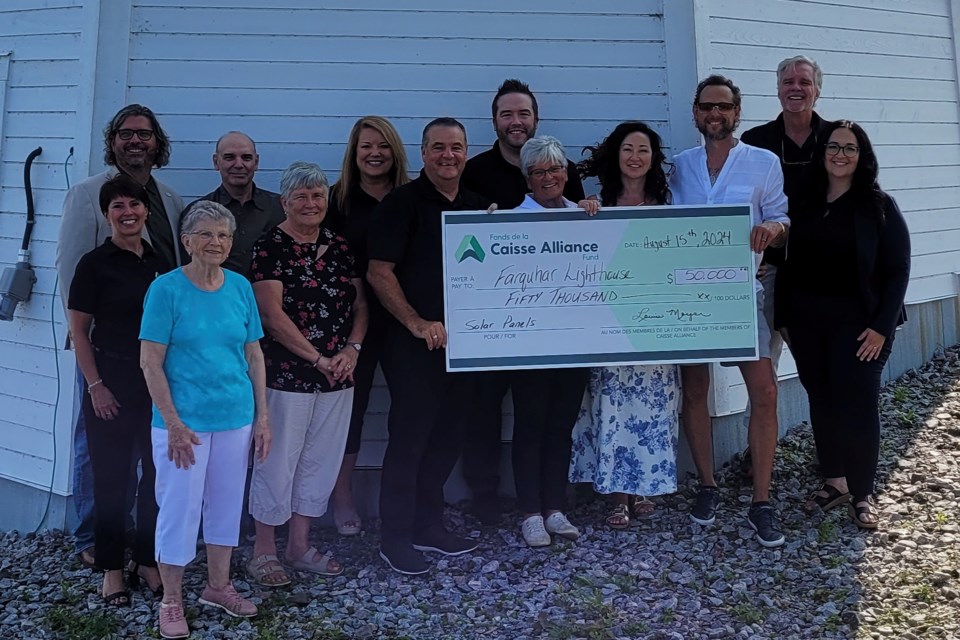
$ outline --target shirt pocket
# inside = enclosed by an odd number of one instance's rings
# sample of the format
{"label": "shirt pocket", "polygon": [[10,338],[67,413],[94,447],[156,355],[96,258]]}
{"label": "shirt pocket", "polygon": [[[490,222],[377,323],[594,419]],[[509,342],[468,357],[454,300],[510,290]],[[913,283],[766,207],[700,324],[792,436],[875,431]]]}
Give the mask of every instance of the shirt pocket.
{"label": "shirt pocket", "polygon": [[726,189],[724,200],[726,204],[737,204],[754,203],[754,194],[757,188],[748,186],[731,186]]}

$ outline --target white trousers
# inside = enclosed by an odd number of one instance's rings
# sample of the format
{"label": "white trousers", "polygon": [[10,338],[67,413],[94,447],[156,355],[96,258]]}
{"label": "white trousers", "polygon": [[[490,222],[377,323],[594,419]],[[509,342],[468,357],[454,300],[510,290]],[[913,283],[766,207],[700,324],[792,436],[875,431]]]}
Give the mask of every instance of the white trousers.
{"label": "white trousers", "polygon": [[252,430],[251,425],[242,428],[215,432],[195,432],[201,443],[193,447],[196,463],[186,469],[178,469],[168,457],[167,429],[152,428],[153,457],[156,468],[156,497],[159,508],[156,533],[156,560],[168,565],[185,566],[195,558],[201,515],[203,520],[203,539],[206,544],[234,547],[239,543],[239,530]]}
{"label": "white trousers", "polygon": [[273,437],[271,451],[263,463],[255,459],[250,491],[249,510],[254,519],[264,524],[278,526],[288,521],[293,513],[309,517],[319,517],[325,514],[341,466],[350,422],[354,392],[353,388],[327,393],[298,393],[275,390],[267,388],[267,400]]}

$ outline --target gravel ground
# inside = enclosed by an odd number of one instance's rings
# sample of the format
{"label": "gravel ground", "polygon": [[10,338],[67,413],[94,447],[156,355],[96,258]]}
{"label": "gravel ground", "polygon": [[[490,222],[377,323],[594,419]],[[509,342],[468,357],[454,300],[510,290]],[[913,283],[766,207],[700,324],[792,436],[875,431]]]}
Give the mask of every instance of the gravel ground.
{"label": "gravel ground", "polygon": [[[258,619],[239,621],[197,604],[204,573],[194,565],[187,571],[186,603],[194,638],[297,638],[319,640],[354,638],[553,638],[646,638],[680,640],[699,638],[960,638],[960,351],[955,347],[885,388],[882,397],[884,431],[880,469],[881,530],[875,533],[859,532],[843,510],[808,517],[801,509],[802,499],[814,484],[811,431],[803,424],[790,431],[779,450],[774,495],[788,539],[779,550],[764,550],[754,540],[743,518],[751,495],[728,470],[722,478],[722,504],[715,526],[702,528],[689,522],[686,511],[694,485],[688,480],[680,494],[657,499],[657,514],[619,533],[602,526],[607,504],[578,492],[579,504],[568,513],[584,534],[577,543],[562,542],[543,550],[528,550],[520,538],[515,514],[505,517],[500,530],[484,529],[458,509],[448,511],[451,524],[480,538],[480,550],[466,557],[437,562],[436,569],[426,577],[406,578],[390,572],[377,557],[378,534],[368,531],[351,540],[339,540],[331,530],[317,530],[318,548],[331,548],[348,567],[344,575],[330,580],[299,574],[291,588],[268,590],[246,582],[240,567],[251,551],[249,543],[235,555],[236,587],[262,607]],[[153,596],[136,593],[133,608],[120,614],[99,604],[98,578],[74,560],[70,538],[54,531],[36,535],[4,534],[0,539],[0,638],[157,638]]]}

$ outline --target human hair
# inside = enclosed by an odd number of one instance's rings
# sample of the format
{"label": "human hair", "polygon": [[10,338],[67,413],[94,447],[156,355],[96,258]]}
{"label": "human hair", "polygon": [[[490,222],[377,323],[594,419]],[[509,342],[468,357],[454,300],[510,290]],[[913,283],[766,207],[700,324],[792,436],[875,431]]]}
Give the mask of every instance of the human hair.
{"label": "human hair", "polygon": [[464,126],[457,119],[450,117],[438,117],[428,123],[423,129],[421,141],[421,148],[424,149],[427,144],[429,131],[433,128],[438,127],[452,127],[459,128],[463,134],[465,142],[466,140],[466,131]]}
{"label": "human hair", "polygon": [[567,159],[564,146],[557,138],[550,136],[538,136],[527,140],[521,149],[520,154],[521,169],[524,175],[528,175],[529,169],[540,162],[548,161],[557,165],[567,166]]}
{"label": "human hair", "polygon": [[106,181],[102,186],[99,193],[99,203],[102,214],[106,217],[111,202],[120,197],[126,197],[138,200],[149,210],[149,198],[145,187],[129,176],[121,173]]}
{"label": "human hair", "polygon": [[855,136],[859,149],[857,165],[852,178],[850,189],[856,196],[858,201],[866,205],[862,209],[882,224],[884,219],[885,196],[878,182],[879,165],[872,144],[863,128],[855,122],[848,120],[839,120],[828,124],[819,140],[817,155],[818,161],[812,163],[810,182],[810,197],[815,199],[815,203],[820,206],[825,205],[829,183],[829,177],[825,168],[826,147],[834,131],[843,128],[850,130]]}
{"label": "human hair", "polygon": [[333,186],[340,211],[348,215],[350,198],[355,189],[359,188],[360,180],[360,172],[357,166],[357,153],[360,135],[363,129],[371,129],[382,135],[391,149],[393,156],[393,164],[389,176],[393,188],[409,182],[407,157],[401,138],[392,124],[384,116],[368,115],[358,119],[351,130],[344,156],[339,179]]}
{"label": "human hair", "polygon": [[498,103],[499,99],[504,95],[516,93],[529,96],[531,100],[533,113],[535,122],[539,120],[538,105],[537,99],[530,89],[528,84],[523,82],[518,79],[506,79],[499,87],[491,106],[493,119],[496,120]]}
{"label": "human hair", "polygon": [[814,79],[818,90],[822,90],[823,75],[821,67],[815,60],[803,55],[797,55],[783,60],[778,64],[776,73],[778,86],[782,80],[784,73],[790,69],[792,69],[801,64],[805,64],[811,67],[814,73]]}
{"label": "human hair", "polygon": [[303,161],[294,161],[284,171],[280,179],[280,195],[285,199],[289,199],[294,191],[305,188],[310,189],[328,187],[328,182],[325,174],[317,164]]}
{"label": "human hair", "polygon": [[107,165],[116,166],[116,156],[113,148],[113,141],[122,124],[128,117],[141,116],[145,117],[150,121],[157,144],[157,149],[154,161],[154,167],[161,168],[169,164],[170,154],[170,141],[160,125],[156,116],[152,110],[139,104],[130,104],[121,109],[111,120],[104,129],[104,160]]}
{"label": "human hair", "polygon": [[220,145],[225,138],[231,135],[237,135],[242,137],[249,141],[254,150],[254,153],[256,153],[256,144],[254,140],[247,134],[241,131],[233,130],[227,132],[220,136],[216,142],[215,149],[215,153],[219,155],[219,149]]}
{"label": "human hair", "polygon": [[627,121],[621,123],[601,142],[595,146],[584,147],[584,152],[590,152],[590,156],[578,163],[577,168],[582,178],[597,177],[601,186],[600,197],[602,206],[615,206],[623,188],[622,176],[619,161],[620,148],[627,135],[636,132],[643,133],[649,138],[651,151],[651,165],[645,177],[644,189],[647,196],[658,204],[665,204],[671,202],[671,197],[665,167],[670,167],[666,160],[660,136],[646,123],[639,121]]}
{"label": "human hair", "polygon": [[181,223],[181,235],[186,235],[191,234],[200,223],[205,220],[209,220],[215,224],[221,224],[226,223],[232,235],[236,230],[236,222],[234,216],[227,208],[220,204],[209,200],[200,200],[195,202],[190,206]]}
{"label": "human hair", "polygon": [[733,104],[738,107],[741,106],[742,98],[740,89],[729,79],[724,76],[717,74],[712,74],[698,83],[693,104],[694,108],[700,101],[700,97],[703,90],[709,86],[723,86],[729,88],[733,95]]}

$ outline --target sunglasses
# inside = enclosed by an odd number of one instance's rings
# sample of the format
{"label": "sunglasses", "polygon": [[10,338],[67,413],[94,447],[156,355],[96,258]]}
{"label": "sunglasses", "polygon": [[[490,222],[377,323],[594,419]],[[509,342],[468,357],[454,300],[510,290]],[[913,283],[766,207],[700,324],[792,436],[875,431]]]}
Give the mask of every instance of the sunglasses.
{"label": "sunglasses", "polygon": [[722,113],[730,113],[735,109],[736,105],[729,102],[697,102],[697,109],[701,112],[707,113],[711,112],[715,109]]}

